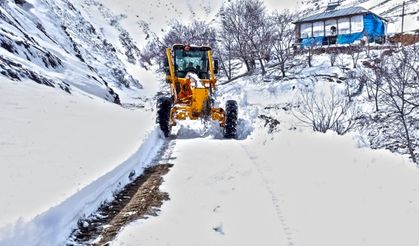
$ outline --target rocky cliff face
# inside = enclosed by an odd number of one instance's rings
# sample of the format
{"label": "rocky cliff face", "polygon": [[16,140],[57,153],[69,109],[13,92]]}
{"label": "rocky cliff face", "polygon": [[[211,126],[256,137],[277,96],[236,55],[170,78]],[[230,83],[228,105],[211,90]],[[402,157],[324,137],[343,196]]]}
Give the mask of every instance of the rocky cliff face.
{"label": "rocky cliff face", "polygon": [[139,54],[139,50],[127,31],[119,25],[119,21],[123,16],[114,15],[110,10],[95,0],[63,0],[59,1],[49,0],[0,0],[0,77],[5,76],[17,81],[28,79],[40,84],[58,88],[70,93],[76,90],[101,97],[112,102],[119,103],[118,93],[127,88],[142,89],[141,84],[127,72],[125,63],[137,64]]}

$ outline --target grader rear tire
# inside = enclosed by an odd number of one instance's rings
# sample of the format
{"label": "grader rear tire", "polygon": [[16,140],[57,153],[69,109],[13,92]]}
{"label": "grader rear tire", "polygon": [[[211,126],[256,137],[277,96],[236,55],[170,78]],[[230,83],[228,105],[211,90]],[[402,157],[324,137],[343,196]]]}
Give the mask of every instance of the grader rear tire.
{"label": "grader rear tire", "polygon": [[170,98],[168,97],[162,97],[158,99],[157,106],[157,121],[159,125],[161,130],[166,138],[170,136],[171,129],[170,120],[170,115],[172,103]]}
{"label": "grader rear tire", "polygon": [[234,100],[228,100],[226,103],[226,115],[224,131],[224,137],[227,138],[235,138],[237,135],[237,128],[238,110],[238,106],[236,101]]}

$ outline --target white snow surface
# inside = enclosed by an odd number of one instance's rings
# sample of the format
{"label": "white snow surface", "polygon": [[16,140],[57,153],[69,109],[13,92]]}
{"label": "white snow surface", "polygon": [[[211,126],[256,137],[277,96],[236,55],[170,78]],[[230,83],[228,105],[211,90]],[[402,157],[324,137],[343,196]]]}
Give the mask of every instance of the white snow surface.
{"label": "white snow surface", "polygon": [[402,158],[384,151],[373,151],[357,148],[351,137],[339,137],[334,135],[308,134],[292,132],[278,134],[272,139],[266,139],[267,136],[256,136],[244,141],[210,139],[178,139],[174,151],[174,166],[165,179],[163,190],[169,192],[171,200],[165,203],[159,216],[135,222],[126,227],[112,245],[379,245],[417,245],[419,237],[415,231],[419,222],[418,170]]}
{"label": "white snow surface", "polygon": [[[239,105],[239,132],[237,140],[224,140],[217,124],[210,124],[205,127],[199,121],[180,124],[174,131],[176,135],[171,161],[174,165],[160,188],[169,193],[170,199],[164,203],[159,216],[137,221],[126,226],[112,244],[117,245],[353,245],[418,245],[419,237],[414,231],[419,225],[419,169],[405,157],[382,150],[371,150],[362,141],[362,136],[353,135],[339,136],[329,132],[325,134],[314,133],[297,122],[290,109],[297,97],[299,88],[312,87],[323,89],[335,84],[315,75],[332,74],[341,75],[339,69],[328,66],[326,57],[320,56],[313,61],[315,68],[305,68],[291,80],[275,81],[275,75],[246,77],[219,87],[217,104],[223,106],[226,99],[236,99]],[[129,182],[129,175],[133,170],[138,176],[152,161],[165,141],[154,123],[154,113],[150,102],[145,102],[145,109],[125,109],[96,97],[87,97],[84,93],[75,91],[73,95],[28,81],[18,82],[2,79],[0,86],[0,152],[1,162],[0,245],[63,245],[80,218],[94,212],[103,201],[111,199],[113,193]],[[280,125],[269,132],[261,114],[279,120]]]}
{"label": "white snow surface", "polygon": [[[112,245],[212,245],[369,245],[418,245],[419,237],[415,230],[419,225],[419,169],[405,157],[382,150],[374,150],[364,147],[360,137],[353,134],[342,136],[329,132],[325,134],[314,133],[298,124],[290,111],[280,109],[296,97],[293,86],[299,87],[312,84],[310,78],[278,83],[260,81],[259,77],[256,76],[223,86],[220,91],[223,100],[230,97],[239,101],[240,127],[252,125],[253,133],[241,135],[240,140],[223,140],[217,133],[217,126],[205,132],[198,126],[180,127],[171,158],[174,165],[167,175],[161,189],[169,193],[170,200],[164,203],[159,216],[133,222],[124,228]],[[267,114],[281,121],[279,129],[268,134],[263,122],[256,119],[259,114]],[[316,86],[326,87],[332,84],[318,80]],[[313,73],[325,72],[321,64]],[[280,110],[267,110],[265,106],[277,106]],[[302,77],[311,72],[306,70]]]}
{"label": "white snow surface", "polygon": [[2,79],[0,85],[0,170],[0,192],[1,196],[0,211],[0,245],[62,245],[69,235],[80,217],[92,213],[105,199],[111,199],[113,192],[129,182],[129,175],[133,170],[138,177],[144,167],[149,164],[162,143],[154,126],[154,113],[144,110],[129,110],[94,97],[90,98],[80,94],[69,95],[64,92],[30,82],[14,82]]}

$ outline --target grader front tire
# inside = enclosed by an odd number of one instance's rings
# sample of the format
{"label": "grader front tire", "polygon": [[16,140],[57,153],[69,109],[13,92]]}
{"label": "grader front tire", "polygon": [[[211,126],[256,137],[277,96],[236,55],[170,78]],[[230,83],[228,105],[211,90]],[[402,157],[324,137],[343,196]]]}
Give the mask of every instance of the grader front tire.
{"label": "grader front tire", "polygon": [[238,110],[238,106],[236,101],[234,100],[228,100],[226,103],[226,111],[225,109],[226,115],[224,131],[224,137],[227,138],[235,138],[237,135],[237,130]]}
{"label": "grader front tire", "polygon": [[172,103],[170,98],[168,97],[162,97],[158,99],[157,106],[157,120],[161,130],[166,138],[170,136],[171,129],[170,120],[170,115]]}

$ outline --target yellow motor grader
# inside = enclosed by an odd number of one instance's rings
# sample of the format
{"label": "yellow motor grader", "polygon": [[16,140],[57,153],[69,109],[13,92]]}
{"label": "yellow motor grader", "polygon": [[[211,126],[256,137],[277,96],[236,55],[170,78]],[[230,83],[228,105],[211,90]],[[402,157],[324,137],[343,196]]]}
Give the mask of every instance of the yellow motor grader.
{"label": "yellow motor grader", "polygon": [[162,97],[158,99],[157,106],[157,121],[165,137],[169,137],[172,126],[176,125],[177,121],[186,119],[195,120],[201,119],[218,121],[223,129],[224,138],[232,138],[236,137],[236,133],[238,109],[237,102],[233,100],[227,100],[225,110],[222,108],[214,108],[214,103],[213,94],[216,88],[216,80],[215,75],[218,74],[218,61],[212,58],[211,48],[207,46],[196,46],[190,45],[176,44],[171,48],[166,48],[166,58],[164,64],[166,75],[166,80],[170,87],[171,97]]}

